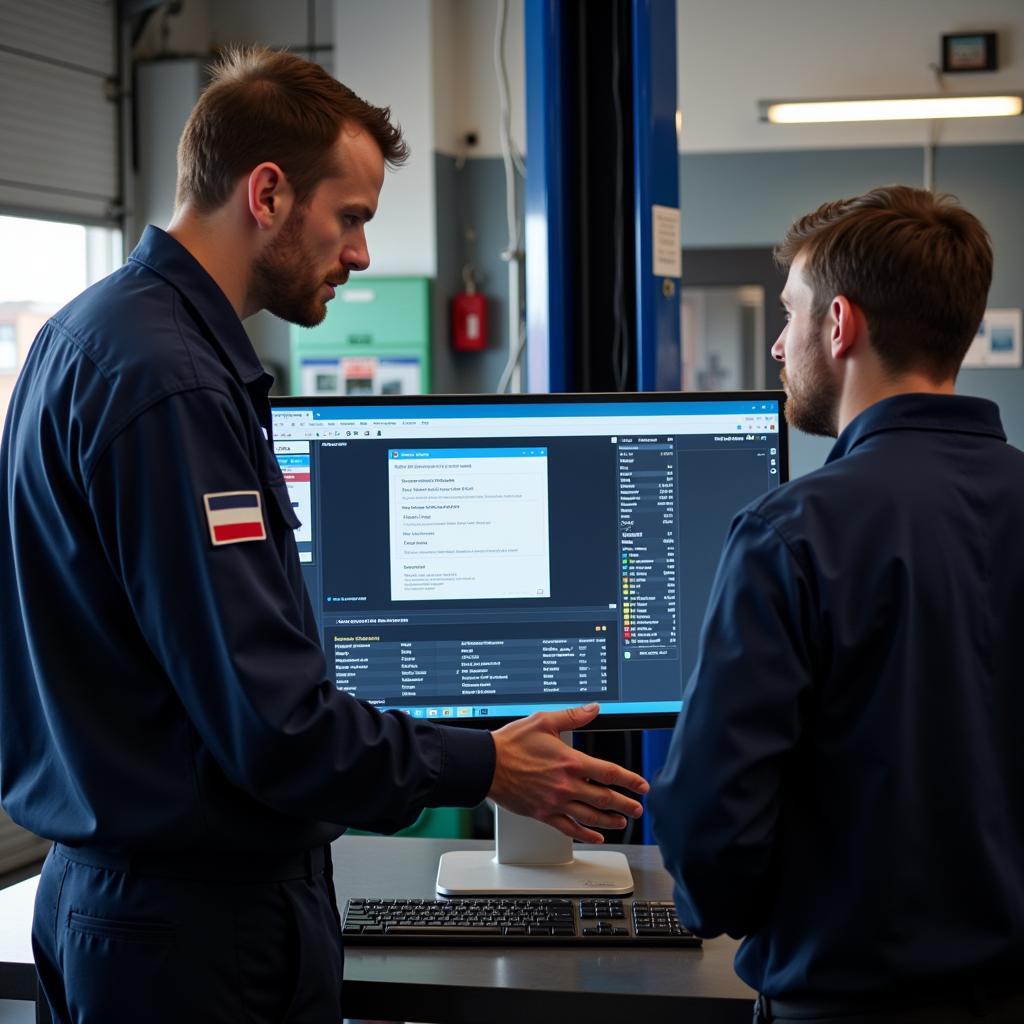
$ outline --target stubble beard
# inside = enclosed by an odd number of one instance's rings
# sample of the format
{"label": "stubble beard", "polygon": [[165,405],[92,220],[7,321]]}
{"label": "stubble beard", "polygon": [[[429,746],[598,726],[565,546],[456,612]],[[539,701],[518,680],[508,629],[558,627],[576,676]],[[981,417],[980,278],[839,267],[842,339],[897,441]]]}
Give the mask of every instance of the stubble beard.
{"label": "stubble beard", "polygon": [[307,327],[315,327],[323,321],[327,313],[326,304],[318,295],[325,281],[313,257],[304,249],[303,238],[305,218],[301,210],[295,209],[277,237],[254,263],[252,273],[252,289],[259,307],[288,322]]}
{"label": "stubble beard", "polygon": [[814,332],[807,348],[807,359],[798,383],[787,376],[785,367],[779,372],[787,395],[785,414],[788,424],[805,433],[817,436],[836,437],[838,432],[839,384],[829,372],[828,363],[817,339],[821,327]]}

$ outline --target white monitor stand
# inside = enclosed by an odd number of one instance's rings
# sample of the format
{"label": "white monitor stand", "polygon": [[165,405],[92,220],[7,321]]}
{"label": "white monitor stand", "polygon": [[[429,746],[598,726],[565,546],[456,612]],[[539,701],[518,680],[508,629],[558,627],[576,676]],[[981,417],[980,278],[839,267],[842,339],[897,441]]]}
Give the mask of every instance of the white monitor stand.
{"label": "white monitor stand", "polygon": [[[548,825],[495,806],[495,850],[451,851],[441,855],[436,884],[437,893],[448,896],[568,895],[626,895],[633,891],[633,880],[625,854],[575,846],[571,839]],[[571,734],[565,733],[562,741],[570,742]]]}

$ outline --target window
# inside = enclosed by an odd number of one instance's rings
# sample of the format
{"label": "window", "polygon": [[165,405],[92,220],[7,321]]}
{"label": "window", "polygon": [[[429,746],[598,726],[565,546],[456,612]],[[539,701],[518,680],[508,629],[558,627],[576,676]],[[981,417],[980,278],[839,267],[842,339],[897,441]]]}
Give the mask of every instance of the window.
{"label": "window", "polygon": [[785,326],[782,308],[777,298],[785,286],[785,273],[776,265],[770,247],[701,249],[683,247],[684,276],[681,297],[684,390],[780,389],[779,364],[771,357],[771,346]]}
{"label": "window", "polygon": [[15,324],[0,321],[0,373],[9,373],[16,372],[18,367],[18,354]]}
{"label": "window", "polygon": [[108,274],[123,262],[121,231],[109,228],[0,216],[0,426],[5,416],[17,374],[20,370],[36,333],[50,316],[86,287]]}
{"label": "window", "polygon": [[765,379],[763,354],[766,344],[764,318],[765,295],[763,286],[752,284],[739,286],[683,287],[681,298],[683,353],[683,379],[689,387],[698,390],[736,390],[765,388]]}

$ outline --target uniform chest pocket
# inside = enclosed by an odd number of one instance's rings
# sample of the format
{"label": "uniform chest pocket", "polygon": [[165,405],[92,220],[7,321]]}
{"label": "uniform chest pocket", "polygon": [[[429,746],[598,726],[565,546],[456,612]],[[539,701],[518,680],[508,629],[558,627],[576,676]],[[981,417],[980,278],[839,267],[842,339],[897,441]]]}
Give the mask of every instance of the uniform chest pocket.
{"label": "uniform chest pocket", "polygon": [[293,530],[297,529],[302,525],[295,513],[291,498],[283,478],[275,481],[264,480],[262,489],[266,499],[266,505],[270,516],[279,516],[288,528]]}

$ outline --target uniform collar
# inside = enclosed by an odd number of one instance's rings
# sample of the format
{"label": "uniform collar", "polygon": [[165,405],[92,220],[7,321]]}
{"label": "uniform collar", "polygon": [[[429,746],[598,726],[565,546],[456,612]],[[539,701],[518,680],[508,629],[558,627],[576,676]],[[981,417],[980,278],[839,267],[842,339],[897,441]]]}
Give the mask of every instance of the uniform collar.
{"label": "uniform collar", "polygon": [[194,309],[207,326],[214,342],[221,350],[240,381],[247,385],[266,375],[252,344],[230,302],[215,281],[185,247],[160,228],[149,225],[128,259],[145,266],[169,282]]}
{"label": "uniform collar", "polygon": [[895,430],[920,430],[987,435],[1005,441],[1006,436],[1003,430],[997,405],[985,399],[954,395],[939,395],[923,393],[909,393],[884,399],[870,406],[853,419],[840,434],[826,461],[832,462],[846,455],[867,438],[881,432]]}

